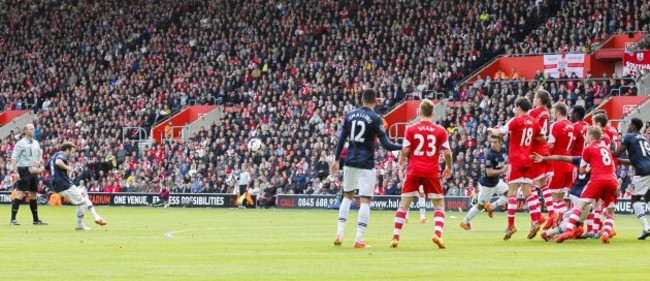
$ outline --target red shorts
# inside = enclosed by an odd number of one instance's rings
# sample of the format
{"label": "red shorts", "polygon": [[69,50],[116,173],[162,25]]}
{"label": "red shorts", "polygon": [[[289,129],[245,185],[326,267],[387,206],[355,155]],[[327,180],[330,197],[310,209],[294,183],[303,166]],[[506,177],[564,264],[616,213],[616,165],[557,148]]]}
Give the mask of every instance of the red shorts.
{"label": "red shorts", "polygon": [[430,198],[442,198],[444,194],[441,184],[441,179],[439,178],[426,177],[412,176],[406,176],[404,181],[404,185],[402,191],[402,195],[411,196],[419,196],[419,188],[422,184],[425,197]]}
{"label": "red shorts", "polygon": [[552,165],[548,162],[542,162],[540,163],[534,163],[532,167],[532,173],[533,177],[531,178],[534,180],[538,180],[548,175],[553,173]]}
{"label": "red shorts", "polygon": [[510,164],[507,173],[507,178],[508,184],[525,183],[532,183],[533,177],[533,171],[531,166],[525,166],[513,164]]}
{"label": "red shorts", "polygon": [[575,177],[574,171],[573,167],[565,165],[553,165],[554,171],[550,178],[549,188],[556,191],[560,192],[569,190],[573,184]]}
{"label": "red shorts", "polygon": [[616,180],[599,180],[593,181],[593,180],[588,183],[583,192],[580,198],[583,199],[591,199],[596,200],[601,199],[604,203],[603,207],[606,208],[616,204],[617,200],[616,194],[618,186]]}

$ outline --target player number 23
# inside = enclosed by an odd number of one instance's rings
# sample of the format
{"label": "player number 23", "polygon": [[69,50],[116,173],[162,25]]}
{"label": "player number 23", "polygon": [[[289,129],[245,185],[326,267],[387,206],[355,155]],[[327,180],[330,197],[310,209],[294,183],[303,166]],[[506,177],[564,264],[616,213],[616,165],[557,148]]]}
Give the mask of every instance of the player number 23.
{"label": "player number 23", "polygon": [[[427,141],[428,151],[426,151],[426,155],[430,157],[434,155],[436,151],[436,146],[435,148],[436,140],[436,139],[434,135],[427,135]],[[414,155],[418,156],[422,156],[425,152],[422,149],[424,145],[425,139],[424,141],[424,136],[420,134],[415,134],[414,137],[416,139],[420,142],[419,143],[414,152]]]}

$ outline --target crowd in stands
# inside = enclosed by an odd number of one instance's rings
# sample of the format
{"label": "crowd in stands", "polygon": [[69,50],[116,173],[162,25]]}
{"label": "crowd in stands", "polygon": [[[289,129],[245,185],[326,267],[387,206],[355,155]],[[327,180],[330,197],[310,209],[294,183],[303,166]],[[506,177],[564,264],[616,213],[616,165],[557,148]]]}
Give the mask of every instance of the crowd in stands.
{"label": "crowd in stands", "polygon": [[650,5],[647,1],[637,0],[610,0],[602,1],[578,0],[576,1],[562,1],[561,9],[548,17],[544,23],[522,40],[518,41],[510,54],[516,55],[525,54],[556,53],[586,53],[592,51],[594,47],[603,42],[610,34],[617,33],[640,31],[647,32],[650,19]]}
{"label": "crowd in stands", "polygon": [[[593,98],[604,97],[620,80],[554,82],[541,77],[528,81],[508,74],[508,81],[484,80],[462,89],[456,89],[457,82],[498,54],[556,51],[568,40],[570,46],[592,45],[603,34],[628,29],[628,22],[593,30],[589,29],[621,14],[630,15],[634,29],[647,29],[647,5],[636,1],[611,0],[599,6],[588,1],[400,1],[396,0],[354,1],[172,1],[168,0],[110,1],[2,1],[0,7],[0,109],[33,109],[36,113],[37,137],[47,156],[64,140],[75,141],[78,151],[75,159],[76,175],[90,191],[119,192],[157,192],[164,186],[175,192],[234,192],[240,171],[253,167],[252,193],[265,197],[277,193],[335,194],[340,188],[340,181],[328,173],[342,116],[359,104],[358,93],[367,85],[385,94],[376,110],[381,113],[403,99],[428,90],[451,93],[455,100],[463,102],[441,121],[451,134],[456,172],[446,187],[450,195],[463,194],[475,185],[483,168],[481,159],[485,146],[485,128],[507,120],[515,97],[525,95],[541,83],[547,85],[556,100],[592,105]],[[219,104],[228,109],[222,120],[198,132],[185,141],[172,137],[139,151],[136,131],[124,127],[150,128],[189,104]],[[400,194],[394,154],[380,150],[377,157],[379,179],[377,194]],[[0,157],[0,189],[10,187],[13,180],[8,172],[10,153],[20,131],[2,140]],[[261,154],[250,154],[246,142],[253,137],[261,138],[266,147]],[[589,17],[581,30],[571,23],[578,17],[600,12],[603,18]],[[541,29],[543,36],[533,38],[532,31]],[[547,22],[561,21],[559,29]]]}

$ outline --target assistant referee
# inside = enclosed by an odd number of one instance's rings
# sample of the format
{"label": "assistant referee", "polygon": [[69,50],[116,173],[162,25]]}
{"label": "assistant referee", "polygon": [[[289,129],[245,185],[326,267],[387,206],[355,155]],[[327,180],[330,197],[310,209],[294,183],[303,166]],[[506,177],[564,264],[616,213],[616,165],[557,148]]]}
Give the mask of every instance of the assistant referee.
{"label": "assistant referee", "polygon": [[44,171],[42,160],[42,156],[43,152],[40,147],[39,142],[33,139],[35,128],[33,124],[26,124],[24,128],[24,136],[21,140],[17,142],[13,150],[11,166],[13,172],[17,174],[18,180],[15,186],[16,190],[15,197],[12,201],[11,220],[9,225],[19,225],[16,218],[20,205],[26,192],[29,191],[30,202],[30,208],[32,213],[34,225],[48,225],[39,219],[37,208],[38,174]]}

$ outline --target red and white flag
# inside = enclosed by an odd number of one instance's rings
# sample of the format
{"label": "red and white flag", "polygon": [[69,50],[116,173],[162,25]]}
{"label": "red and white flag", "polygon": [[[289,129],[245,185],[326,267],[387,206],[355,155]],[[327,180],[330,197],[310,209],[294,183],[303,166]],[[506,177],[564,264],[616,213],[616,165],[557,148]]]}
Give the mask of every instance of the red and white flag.
{"label": "red and white flag", "polygon": [[557,78],[559,77],[559,73],[562,71],[569,77],[574,73],[580,78],[584,77],[585,54],[560,54],[558,55],[544,55],[544,74],[549,73],[550,77]]}

